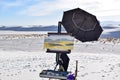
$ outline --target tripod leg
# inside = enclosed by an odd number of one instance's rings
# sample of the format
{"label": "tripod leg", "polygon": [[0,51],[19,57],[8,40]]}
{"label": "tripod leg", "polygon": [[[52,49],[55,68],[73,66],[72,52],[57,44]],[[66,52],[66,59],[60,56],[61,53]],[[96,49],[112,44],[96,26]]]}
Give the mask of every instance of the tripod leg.
{"label": "tripod leg", "polygon": [[69,63],[69,59],[70,60],[66,53],[62,53],[60,57],[62,61],[62,65],[65,71],[67,71]]}
{"label": "tripod leg", "polygon": [[60,57],[61,53],[56,53],[56,65],[54,69],[55,71],[57,67],[57,66],[61,64]]}

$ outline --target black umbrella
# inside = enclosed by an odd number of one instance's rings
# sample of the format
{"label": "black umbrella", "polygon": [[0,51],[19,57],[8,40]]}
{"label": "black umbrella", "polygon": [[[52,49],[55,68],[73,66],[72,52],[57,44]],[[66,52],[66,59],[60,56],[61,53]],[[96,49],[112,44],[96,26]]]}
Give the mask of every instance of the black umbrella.
{"label": "black umbrella", "polygon": [[97,39],[101,36],[100,35],[102,32],[103,31],[100,25],[98,20],[97,20],[96,16],[93,15],[79,8],[77,8],[72,10],[66,11],[65,11],[63,15],[62,24],[68,33],[70,33],[77,39],[83,42],[88,41],[92,41],[99,40]]}

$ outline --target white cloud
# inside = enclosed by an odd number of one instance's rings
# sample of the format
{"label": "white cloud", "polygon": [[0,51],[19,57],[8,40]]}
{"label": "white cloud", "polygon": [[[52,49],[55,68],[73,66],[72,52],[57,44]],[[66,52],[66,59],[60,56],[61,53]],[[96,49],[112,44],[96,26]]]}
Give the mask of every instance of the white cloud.
{"label": "white cloud", "polygon": [[53,3],[44,2],[40,2],[34,5],[29,6],[19,13],[23,14],[35,16],[38,16],[47,15],[53,12],[54,9],[50,7],[52,7],[53,6],[49,5]]}
{"label": "white cloud", "polygon": [[[22,14],[26,14],[34,16],[39,16],[48,15],[52,13],[54,13],[54,12],[59,10],[64,11],[68,9],[72,9],[76,7],[75,5],[77,5],[78,0],[65,0],[67,1],[61,0],[57,0],[49,2],[42,1],[44,2],[40,2],[34,5],[30,6],[29,6],[25,9],[22,11],[21,12]],[[77,7],[79,7],[78,5]]]}
{"label": "white cloud", "polygon": [[112,15],[110,16],[116,15],[120,15],[120,6],[119,8],[120,0],[119,2],[115,2],[115,0],[101,0],[99,1],[100,5],[99,3],[99,8],[93,11],[96,15],[101,16],[109,16]]}
{"label": "white cloud", "polygon": [[[13,7],[22,7],[21,9],[19,8],[20,10],[18,10],[18,12],[16,12],[21,15],[22,14],[22,15],[27,15],[27,16],[48,16],[52,14],[57,14],[56,12],[62,12],[58,14],[59,15],[59,14],[62,15],[63,11],[66,11],[70,9],[77,8],[78,6],[79,8],[83,9],[95,15],[101,19],[105,18],[106,21],[107,18],[109,19],[112,19],[112,17],[110,17],[110,16],[116,16],[116,15],[120,15],[120,8],[119,5],[120,5],[120,0],[17,0],[12,2],[12,1],[8,2],[6,0],[0,0],[0,7],[2,7],[3,9],[9,9]],[[117,17],[114,17],[114,19],[117,18],[116,20],[120,20],[120,17],[118,18]],[[105,16],[108,16],[108,17],[105,17]],[[58,20],[58,17],[57,17],[57,20]],[[108,18],[109,16],[110,18]],[[62,17],[62,16],[61,17]]]}
{"label": "white cloud", "polygon": [[36,4],[29,6],[20,12],[22,14],[35,16],[39,16],[48,15],[55,12],[55,11],[62,10],[60,11],[65,11],[71,9],[76,8],[78,7],[88,11],[89,12],[90,12],[98,16],[116,15],[120,14],[120,6],[119,8],[120,1],[118,0],[83,0],[85,1],[81,0],[58,0],[50,1],[48,2],[44,0],[45,1],[38,1]]}
{"label": "white cloud", "polygon": [[15,7],[23,5],[22,4],[20,0],[17,0],[12,2],[8,2],[4,0],[2,0],[0,3],[1,8],[4,9],[8,9],[12,7]]}
{"label": "white cloud", "polygon": [[41,16],[53,14],[57,11],[61,11],[61,12],[71,9],[76,8],[78,7],[83,9],[95,15],[100,16],[107,16],[120,15],[120,9],[119,4],[120,6],[120,0],[48,0],[50,1],[46,0],[33,0],[35,1],[31,0],[17,0],[8,2],[5,0],[0,0],[0,7],[2,7],[4,9],[8,9],[12,7],[18,7],[16,6],[22,7],[20,6],[24,7],[24,9],[18,12],[20,14],[32,16]]}

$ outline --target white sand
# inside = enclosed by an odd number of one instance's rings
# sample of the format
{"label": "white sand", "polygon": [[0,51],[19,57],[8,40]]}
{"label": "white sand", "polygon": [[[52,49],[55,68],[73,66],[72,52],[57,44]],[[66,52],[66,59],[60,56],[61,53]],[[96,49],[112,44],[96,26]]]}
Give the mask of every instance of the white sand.
{"label": "white sand", "polygon": [[[55,54],[50,53],[46,53],[44,48],[43,50],[44,35],[42,33],[42,35],[37,33],[36,35],[32,33],[32,34],[8,34],[1,34],[0,37],[0,80],[49,80],[47,79],[41,78],[39,77],[39,73],[44,69],[54,69],[55,63]],[[120,40],[118,39],[113,40],[104,39],[99,40],[101,41],[89,42],[83,43],[75,41],[74,49],[72,50],[71,54],[67,54],[70,58],[70,62],[68,70],[74,72],[75,68],[75,61],[78,60],[78,73],[77,80],[120,80]]]}

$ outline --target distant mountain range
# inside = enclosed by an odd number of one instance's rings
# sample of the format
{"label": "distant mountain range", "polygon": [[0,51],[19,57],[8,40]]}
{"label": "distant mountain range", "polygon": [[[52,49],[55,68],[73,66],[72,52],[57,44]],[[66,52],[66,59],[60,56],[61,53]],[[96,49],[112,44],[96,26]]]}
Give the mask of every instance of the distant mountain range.
{"label": "distant mountain range", "polygon": [[[112,38],[110,37],[115,38],[120,38],[120,23],[118,22],[107,21],[105,22],[101,22],[101,25],[104,31],[103,32],[101,36],[102,38],[107,37]],[[7,31],[5,30],[10,31],[57,31],[58,29],[58,27],[54,25],[50,26],[43,26],[39,25],[41,26],[34,26],[36,25],[28,27],[20,26],[12,26],[14,27],[6,26],[0,26],[0,30],[4,30]],[[65,31],[64,27],[63,29],[62,27],[62,31]]]}
{"label": "distant mountain range", "polygon": [[107,38],[105,37],[110,38],[120,38],[120,25],[116,26],[103,26],[103,30],[104,30],[101,36],[103,38]]}
{"label": "distant mountain range", "polygon": [[2,26],[1,25],[0,30],[5,30],[18,31],[57,31],[57,26],[34,26],[30,27],[18,26],[10,27],[6,26]]}
{"label": "distant mountain range", "polygon": [[101,26],[108,26],[115,25],[119,25],[120,27],[120,21],[104,21],[100,22]]}

